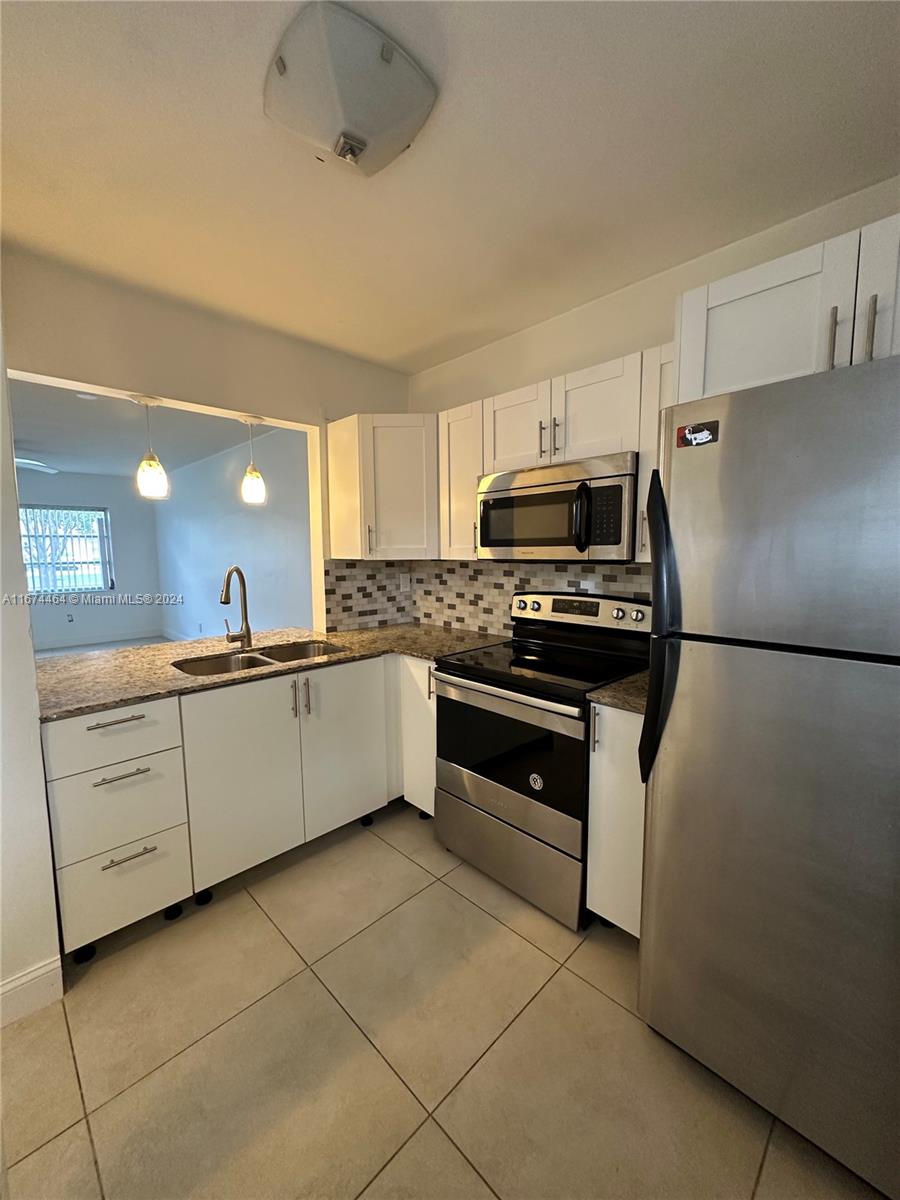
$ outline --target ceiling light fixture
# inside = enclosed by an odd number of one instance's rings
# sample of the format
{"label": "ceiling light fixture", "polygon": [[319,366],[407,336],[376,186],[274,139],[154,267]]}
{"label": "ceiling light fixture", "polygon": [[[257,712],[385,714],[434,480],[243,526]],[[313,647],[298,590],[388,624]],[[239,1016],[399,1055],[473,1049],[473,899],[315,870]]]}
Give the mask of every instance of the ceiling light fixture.
{"label": "ceiling light fixture", "polygon": [[432,110],[438,91],[422,69],[401,46],[362,16],[329,0],[314,0],[302,7],[281,38],[269,66],[264,89],[264,111],[269,118],[286,126],[312,147],[319,161],[334,161],[348,165],[363,176],[374,175],[407,150]]}
{"label": "ceiling light fixture", "polygon": [[170,485],[166,471],[152,447],[150,423],[150,402],[144,399],[135,401],[144,405],[147,427],[147,451],[138,465],[136,475],[137,490],[143,498],[154,500],[168,499],[170,492]]}
{"label": "ceiling light fixture", "polygon": [[249,449],[250,459],[241,483],[240,494],[244,503],[255,506],[265,505],[267,501],[267,489],[263,477],[253,462],[253,419],[247,419],[249,434]]}

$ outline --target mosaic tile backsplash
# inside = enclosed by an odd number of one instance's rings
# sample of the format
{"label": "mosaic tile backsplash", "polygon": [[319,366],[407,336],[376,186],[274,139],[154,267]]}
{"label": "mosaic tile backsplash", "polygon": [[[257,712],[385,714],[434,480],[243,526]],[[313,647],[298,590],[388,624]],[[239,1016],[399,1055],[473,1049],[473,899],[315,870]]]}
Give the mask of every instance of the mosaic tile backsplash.
{"label": "mosaic tile backsplash", "polygon": [[489,634],[505,635],[511,631],[510,602],[515,590],[590,592],[650,599],[651,571],[649,564],[623,566],[482,561],[354,562],[334,560],[326,563],[325,577],[327,632],[372,627],[411,621],[451,628],[457,626]]}

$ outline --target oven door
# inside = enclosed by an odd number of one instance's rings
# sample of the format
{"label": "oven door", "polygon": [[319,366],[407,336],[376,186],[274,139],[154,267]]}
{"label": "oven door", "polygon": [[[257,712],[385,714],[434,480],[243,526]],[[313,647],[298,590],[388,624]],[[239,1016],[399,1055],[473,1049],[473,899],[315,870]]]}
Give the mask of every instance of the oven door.
{"label": "oven door", "polygon": [[478,544],[477,553],[479,558],[512,559],[583,560],[588,558],[587,525],[590,491],[585,481],[573,481],[555,485],[486,492],[479,496]]}
{"label": "oven door", "polygon": [[584,720],[580,708],[547,701],[436,671],[437,723],[437,787],[579,860],[582,856],[582,829],[586,800],[586,757]]}

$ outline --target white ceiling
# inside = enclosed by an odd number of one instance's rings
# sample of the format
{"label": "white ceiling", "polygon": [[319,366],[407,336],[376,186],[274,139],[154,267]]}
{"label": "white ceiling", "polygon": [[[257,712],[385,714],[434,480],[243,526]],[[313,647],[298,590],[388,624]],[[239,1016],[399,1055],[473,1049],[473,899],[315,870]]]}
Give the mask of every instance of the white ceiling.
{"label": "white ceiling", "polygon": [[[59,470],[108,475],[133,475],[146,447],[146,418],[142,407],[126,399],[101,396],[85,398],[70,390],[17,380],[9,380],[15,455],[36,460]],[[153,446],[168,472],[248,441],[248,427],[240,421],[158,406],[151,411]],[[266,425],[254,428],[254,436],[266,432]]]}
{"label": "white ceiling", "polygon": [[4,230],[14,240],[95,270],[413,372],[900,172],[900,5],[893,3],[801,3],[403,2],[353,3],[416,56],[440,86],[439,102],[411,150],[371,180],[316,161],[311,150],[262,114],[262,84],[273,49],[299,4],[208,0],[120,2],[21,0],[3,5]]}

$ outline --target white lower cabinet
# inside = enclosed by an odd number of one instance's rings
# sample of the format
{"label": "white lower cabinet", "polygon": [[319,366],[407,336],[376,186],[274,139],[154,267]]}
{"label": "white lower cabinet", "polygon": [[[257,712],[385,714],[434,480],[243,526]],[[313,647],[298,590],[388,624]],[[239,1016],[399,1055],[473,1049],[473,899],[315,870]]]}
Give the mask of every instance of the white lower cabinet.
{"label": "white lower cabinet", "polygon": [[193,891],[188,826],[183,823],[175,828],[152,834],[133,842],[62,868],[56,872],[64,947],[66,951],[74,950],[137,920],[190,896]]}
{"label": "white lower cabinet", "polygon": [[298,675],[292,674],[223,687],[181,697],[181,708],[195,889],[201,890],[305,841],[304,833],[300,730],[298,719]]}
{"label": "white lower cabinet", "polygon": [[638,767],[638,747],[643,719],[639,714],[597,705],[592,705],[592,749],[589,765],[589,804],[586,901],[588,909],[637,937],[640,933],[641,894],[643,863],[644,791]]}
{"label": "white lower cabinet", "polygon": [[375,658],[301,673],[299,679],[303,789],[306,835],[308,841],[385,805],[388,800],[388,764],[384,658]]}
{"label": "white lower cabinet", "polygon": [[402,655],[399,661],[399,692],[403,779],[403,793],[407,802],[429,814],[434,814],[436,735],[436,702],[432,675],[433,662]]}

